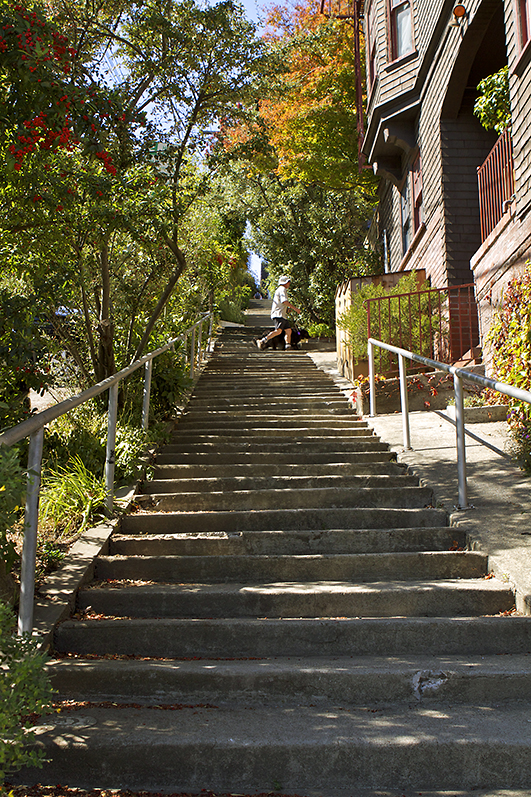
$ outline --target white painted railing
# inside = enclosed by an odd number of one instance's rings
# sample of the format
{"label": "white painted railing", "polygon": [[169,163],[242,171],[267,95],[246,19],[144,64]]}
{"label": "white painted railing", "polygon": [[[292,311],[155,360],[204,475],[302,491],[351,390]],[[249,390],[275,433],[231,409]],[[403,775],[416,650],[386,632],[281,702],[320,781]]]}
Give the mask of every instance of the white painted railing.
{"label": "white painted railing", "polygon": [[[44,429],[46,425],[80,405],[108,390],[109,397],[105,471],[106,495],[106,508],[112,512],[114,494],[115,449],[118,391],[120,382],[140,368],[145,366],[142,418],[142,428],[147,429],[148,425],[152,369],[153,360],[179,343],[183,342],[191,379],[197,364],[201,364],[206,349],[209,345],[212,337],[213,314],[205,314],[202,318],[178,337],[171,340],[162,347],[146,355],[117,373],[77,395],[71,397],[35,415],[0,435],[0,445],[10,446],[26,438],[30,438],[28,458],[28,479],[24,520],[24,537],[22,557],[18,629],[19,634],[31,633],[33,626],[33,612],[37,539],[38,513],[41,478]],[[209,321],[208,337],[203,348],[203,324]],[[187,343],[189,334],[191,338],[189,357]]]}
{"label": "white painted railing", "polygon": [[406,360],[417,362],[453,375],[456,413],[456,437],[458,480],[458,500],[457,509],[464,510],[469,508],[467,490],[466,467],[466,453],[464,424],[463,381],[471,382],[498,392],[524,402],[531,403],[531,392],[517,388],[505,383],[496,381],[464,369],[442,363],[369,337],[368,344],[369,374],[370,388],[370,417],[376,416],[376,394],[374,356],[375,347],[383,348],[399,356],[399,372],[404,448],[411,450],[410,438],[408,397],[406,375]]}

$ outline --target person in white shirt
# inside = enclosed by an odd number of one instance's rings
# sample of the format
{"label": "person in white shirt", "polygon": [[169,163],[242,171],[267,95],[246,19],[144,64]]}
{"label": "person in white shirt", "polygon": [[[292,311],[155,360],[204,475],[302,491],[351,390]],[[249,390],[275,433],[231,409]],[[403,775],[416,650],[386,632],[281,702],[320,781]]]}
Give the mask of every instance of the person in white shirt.
{"label": "person in white shirt", "polygon": [[284,331],[286,342],[285,349],[291,349],[291,325],[286,313],[290,309],[298,313],[302,312],[288,300],[287,292],[290,285],[290,278],[287,276],[280,276],[278,286],[273,298],[271,313],[271,317],[275,324],[275,329],[263,338],[256,340],[256,344],[259,349],[264,349],[267,342],[272,338],[279,335]]}

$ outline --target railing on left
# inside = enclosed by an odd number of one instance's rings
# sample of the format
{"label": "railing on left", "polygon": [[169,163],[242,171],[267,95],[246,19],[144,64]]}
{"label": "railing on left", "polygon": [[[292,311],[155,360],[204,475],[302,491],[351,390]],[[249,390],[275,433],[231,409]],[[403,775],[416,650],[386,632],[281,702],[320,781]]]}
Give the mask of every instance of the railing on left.
{"label": "railing on left", "polygon": [[[111,513],[114,499],[115,449],[119,383],[143,366],[145,366],[142,415],[142,428],[148,429],[152,368],[153,360],[182,341],[191,379],[197,365],[201,364],[212,337],[213,314],[208,313],[181,335],[108,378],[77,395],[71,397],[35,415],[0,435],[0,445],[10,446],[29,436],[28,477],[24,518],[24,537],[22,554],[18,630],[19,634],[31,633],[33,626],[33,613],[38,516],[44,434],[44,428],[47,424],[108,390],[109,394],[108,415],[108,427],[105,464],[106,508]],[[203,335],[203,325],[208,322],[208,335]]]}

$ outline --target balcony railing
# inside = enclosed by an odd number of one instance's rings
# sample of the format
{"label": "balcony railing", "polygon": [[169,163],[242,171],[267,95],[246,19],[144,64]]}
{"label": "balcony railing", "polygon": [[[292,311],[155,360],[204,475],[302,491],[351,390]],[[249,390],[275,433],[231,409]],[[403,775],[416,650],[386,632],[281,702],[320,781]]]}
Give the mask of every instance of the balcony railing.
{"label": "balcony railing", "polygon": [[477,168],[479,188],[481,238],[483,243],[507,210],[507,205],[514,193],[514,176],[512,139],[508,129],[499,138],[483,164]]}

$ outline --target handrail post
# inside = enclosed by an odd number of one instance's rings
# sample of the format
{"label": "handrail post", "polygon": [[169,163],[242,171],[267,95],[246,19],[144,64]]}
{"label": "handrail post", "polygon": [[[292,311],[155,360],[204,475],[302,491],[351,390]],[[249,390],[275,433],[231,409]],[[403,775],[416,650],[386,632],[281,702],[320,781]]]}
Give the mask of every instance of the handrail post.
{"label": "handrail post", "polygon": [[209,324],[208,343],[207,341],[208,351],[212,350],[211,349],[212,335],[213,325],[213,321],[214,317],[213,313],[210,313]]}
{"label": "handrail post", "polygon": [[201,367],[203,358],[202,357],[202,337],[203,319],[199,322],[198,333],[198,346],[197,350],[198,356],[198,366]]}
{"label": "handrail post", "polygon": [[190,360],[190,377],[192,380],[194,376],[195,356],[195,325],[191,331],[191,337]]}
{"label": "handrail post", "polygon": [[399,366],[400,386],[403,432],[403,442],[405,450],[411,450],[409,418],[408,391],[407,384],[406,363],[403,355],[399,353]]}
{"label": "handrail post", "polygon": [[368,344],[369,379],[370,387],[370,417],[376,417],[376,401],[375,378],[374,351],[374,346],[370,340]]}
{"label": "handrail post", "polygon": [[464,425],[464,399],[462,378],[454,373],[454,387],[456,414],[456,437],[458,480],[458,501],[457,510],[464,510],[469,509],[467,490],[466,463],[466,447]]}
{"label": "handrail post", "polygon": [[106,498],[105,505],[109,513],[112,513],[114,498],[115,447],[116,443],[117,410],[118,404],[118,392],[119,384],[118,382],[109,387],[108,424],[108,428],[106,452],[105,475]]}
{"label": "handrail post", "polygon": [[149,423],[150,396],[151,388],[152,376],[153,360],[149,360],[145,365],[143,396],[142,421],[142,429],[147,430]]}
{"label": "handrail post", "polygon": [[44,427],[41,427],[30,436],[28,459],[28,470],[26,499],[24,521],[24,536],[21,566],[21,576],[18,627],[18,635],[30,634],[33,627],[33,613],[37,540],[38,515],[44,434]]}

